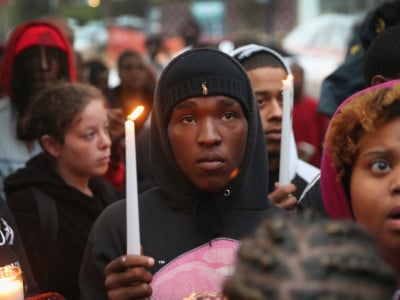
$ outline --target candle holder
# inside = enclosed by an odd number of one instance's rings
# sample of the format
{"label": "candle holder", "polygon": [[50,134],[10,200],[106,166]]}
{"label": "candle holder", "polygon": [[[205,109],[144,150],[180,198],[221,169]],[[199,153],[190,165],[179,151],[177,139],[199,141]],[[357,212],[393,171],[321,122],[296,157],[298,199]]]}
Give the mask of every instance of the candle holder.
{"label": "candle holder", "polygon": [[22,272],[20,268],[16,266],[5,266],[0,268],[0,300],[24,300],[24,290],[23,285]]}

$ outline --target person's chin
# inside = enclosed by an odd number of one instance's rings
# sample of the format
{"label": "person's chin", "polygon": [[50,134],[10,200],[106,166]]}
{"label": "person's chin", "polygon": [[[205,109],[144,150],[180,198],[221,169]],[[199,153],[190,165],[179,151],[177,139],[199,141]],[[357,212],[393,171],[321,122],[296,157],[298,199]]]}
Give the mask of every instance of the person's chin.
{"label": "person's chin", "polygon": [[267,150],[269,158],[275,157],[279,157],[280,155],[280,147],[267,147]]}

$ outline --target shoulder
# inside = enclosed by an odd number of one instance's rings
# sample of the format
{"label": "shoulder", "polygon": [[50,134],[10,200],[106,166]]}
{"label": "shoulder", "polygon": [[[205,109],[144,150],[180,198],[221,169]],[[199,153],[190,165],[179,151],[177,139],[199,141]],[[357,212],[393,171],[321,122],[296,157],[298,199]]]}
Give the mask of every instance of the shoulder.
{"label": "shoulder", "polygon": [[34,203],[35,197],[32,191],[29,187],[27,187],[14,192],[15,193],[9,194],[6,193],[6,199],[9,209],[14,212],[17,211],[33,210],[31,209],[35,208],[36,210],[36,204]]}
{"label": "shoulder", "polygon": [[327,215],[323,203],[320,182],[320,175],[318,175],[314,180],[310,182],[304,190],[298,202],[298,206],[300,212],[301,211],[305,209],[312,209],[316,211],[322,215],[325,216]]}
{"label": "shoulder", "polygon": [[122,221],[120,222],[125,222],[126,202],[124,198],[113,203],[106,207],[98,217],[96,221],[97,226],[108,226],[111,224],[118,223],[120,219]]}
{"label": "shoulder", "polygon": [[90,185],[93,190],[94,194],[99,198],[103,200],[105,204],[108,204],[116,201],[122,198],[121,193],[109,182],[104,178],[102,177],[95,177],[97,178],[92,178]]}

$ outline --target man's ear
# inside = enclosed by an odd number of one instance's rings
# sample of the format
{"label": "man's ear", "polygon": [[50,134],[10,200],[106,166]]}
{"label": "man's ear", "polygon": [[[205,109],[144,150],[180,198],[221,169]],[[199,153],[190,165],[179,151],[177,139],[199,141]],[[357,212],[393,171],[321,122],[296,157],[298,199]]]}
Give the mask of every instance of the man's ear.
{"label": "man's ear", "polygon": [[372,78],[371,82],[371,86],[372,86],[386,82],[390,80],[391,79],[389,79],[382,75],[374,75]]}
{"label": "man's ear", "polygon": [[43,135],[40,139],[41,144],[45,151],[49,153],[50,155],[54,157],[58,157],[59,156],[61,152],[62,146],[59,142],[49,135]]}

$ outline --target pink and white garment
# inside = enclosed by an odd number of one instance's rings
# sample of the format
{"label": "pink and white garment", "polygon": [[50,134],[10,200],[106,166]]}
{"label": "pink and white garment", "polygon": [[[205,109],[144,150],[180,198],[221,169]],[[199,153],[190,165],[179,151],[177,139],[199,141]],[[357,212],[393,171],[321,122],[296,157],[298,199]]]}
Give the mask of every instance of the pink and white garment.
{"label": "pink and white garment", "polygon": [[152,300],[164,300],[183,299],[193,293],[215,292],[219,293],[222,288],[222,284],[226,277],[233,273],[233,269],[236,258],[236,252],[240,243],[232,239],[221,238],[213,240],[179,256],[161,269],[154,275],[151,285],[153,290]]}

